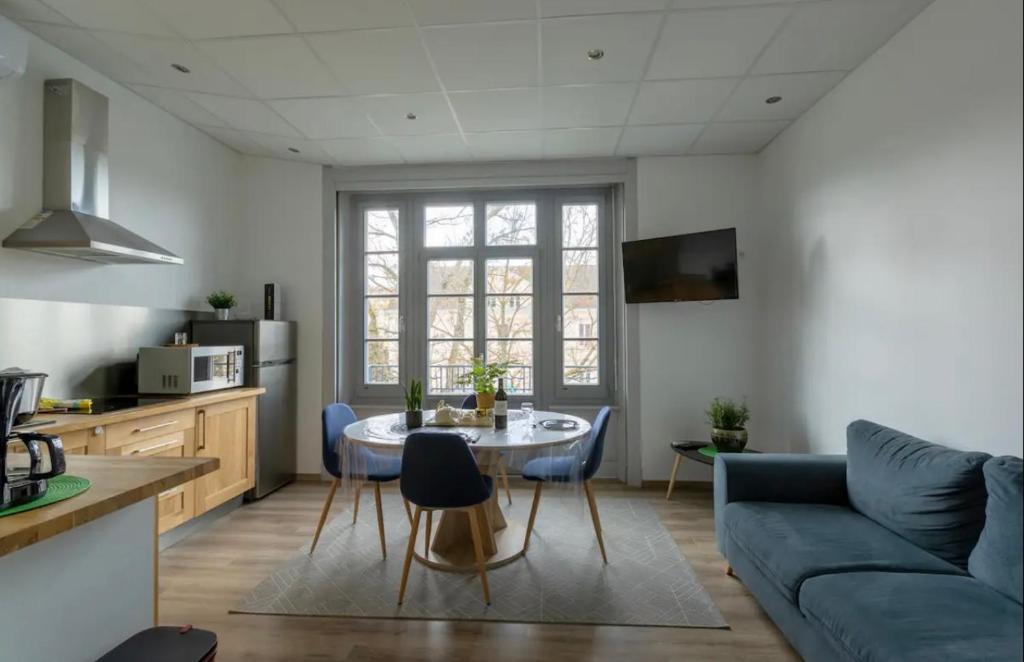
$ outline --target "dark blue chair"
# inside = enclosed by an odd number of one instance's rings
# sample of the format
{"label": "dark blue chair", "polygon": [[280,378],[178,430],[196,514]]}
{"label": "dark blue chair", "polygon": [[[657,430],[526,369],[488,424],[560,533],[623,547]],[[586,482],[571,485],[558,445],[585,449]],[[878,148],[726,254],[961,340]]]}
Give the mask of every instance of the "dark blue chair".
{"label": "dark blue chair", "polygon": [[[504,454],[498,453],[497,472],[502,481],[509,505],[512,503],[509,479]],[[477,399],[475,393],[471,393],[464,400],[460,409],[468,410],[477,408]]]}
{"label": "dark blue chair", "polygon": [[488,520],[482,506],[491,496],[494,487],[491,477],[482,475],[464,437],[458,434],[434,432],[417,432],[408,436],[404,444],[400,487],[403,497],[415,506],[413,521],[401,578],[398,605],[403,602],[421,516],[425,510],[428,514],[427,544],[429,544],[429,519],[434,510],[461,511],[468,517],[478,573],[481,581],[485,602],[491,604],[483,553],[481,523]]}
{"label": "dark blue chair", "polygon": [[[317,526],[309,554],[313,553],[326,520],[329,510],[342,476],[342,460],[339,450],[345,428],[350,424],[356,422],[357,418],[352,409],[345,403],[336,403],[325,406],[322,413],[322,457],[324,469],[334,477]],[[353,452],[358,453],[357,457],[360,471],[365,467],[365,475],[355,477],[357,484],[354,502],[353,525],[357,520],[363,480],[374,483],[378,525],[382,555],[386,558],[386,548],[380,483],[395,481],[401,476],[401,457],[378,454],[362,446],[355,446]],[[411,510],[406,502],[407,515],[411,522]]]}
{"label": "dark blue chair", "polygon": [[542,457],[531,460],[523,466],[522,478],[536,483],[534,497],[528,522],[524,550],[528,548],[539,504],[543,483],[548,482],[571,482],[582,481],[602,557],[606,564],[607,560],[596,501],[590,481],[597,471],[602,460],[604,441],[611,410],[605,405],[598,413],[593,423],[590,436],[585,442],[581,451],[582,467],[577,457],[569,456]]}

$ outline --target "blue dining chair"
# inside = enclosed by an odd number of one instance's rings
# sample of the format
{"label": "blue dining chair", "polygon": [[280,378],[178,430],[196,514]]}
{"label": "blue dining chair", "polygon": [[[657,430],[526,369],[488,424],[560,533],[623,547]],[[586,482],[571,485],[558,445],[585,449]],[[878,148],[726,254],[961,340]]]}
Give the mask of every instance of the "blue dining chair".
{"label": "blue dining chair", "polygon": [[606,406],[600,409],[594,421],[589,438],[585,442],[581,450],[582,466],[577,466],[578,458],[571,456],[556,456],[535,458],[523,465],[522,478],[536,483],[531,511],[529,516],[524,546],[524,551],[528,548],[539,504],[543,483],[548,482],[567,482],[582,481],[584,488],[602,558],[607,564],[607,558],[603,541],[601,525],[591,480],[599,468],[603,454],[604,441],[611,410]]}
{"label": "blue dining chair", "polygon": [[[322,413],[322,457],[324,469],[334,477],[317,526],[309,554],[313,553],[326,520],[332,502],[342,477],[342,459],[339,452],[345,427],[357,420],[355,413],[346,403],[334,403],[326,406]],[[363,480],[374,483],[378,526],[382,556],[386,557],[386,548],[380,483],[390,482],[398,479],[401,473],[401,457],[375,453],[362,446],[353,446],[361,470],[365,466],[365,476],[356,477],[357,485],[354,502],[353,525],[357,520]],[[412,519],[409,503],[405,503],[408,519]]]}
{"label": "blue dining chair", "polygon": [[[510,506],[512,502],[511,495],[510,486],[504,454],[498,453],[497,471],[498,475],[501,479],[506,493],[508,503]],[[465,410],[473,409],[477,409],[477,399],[475,393],[471,393],[463,401],[461,408]]]}
{"label": "blue dining chair", "polygon": [[464,437],[458,434],[435,432],[417,432],[408,436],[404,444],[400,486],[403,497],[415,506],[412,525],[401,578],[398,604],[402,605],[422,513],[426,511],[429,518],[435,510],[464,512],[469,519],[476,564],[486,604],[490,604],[489,589],[484,561],[481,523],[488,520],[482,506],[492,495],[493,483],[491,477],[482,475]]}

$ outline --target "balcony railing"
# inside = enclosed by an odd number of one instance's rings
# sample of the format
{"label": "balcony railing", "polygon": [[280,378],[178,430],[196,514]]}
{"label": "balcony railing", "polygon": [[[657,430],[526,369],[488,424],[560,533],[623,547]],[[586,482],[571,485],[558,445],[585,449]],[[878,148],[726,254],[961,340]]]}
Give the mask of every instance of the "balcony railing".
{"label": "balcony railing", "polygon": [[[472,365],[441,365],[429,367],[428,388],[427,393],[433,395],[469,394],[472,387],[458,384],[459,379],[471,371]],[[532,394],[534,390],[533,366],[515,364],[510,366],[506,381],[506,391],[510,394]],[[585,385],[598,383],[598,369],[593,366],[565,365],[565,383]],[[374,364],[367,366],[367,376],[369,384],[394,384],[398,382],[399,365]]]}

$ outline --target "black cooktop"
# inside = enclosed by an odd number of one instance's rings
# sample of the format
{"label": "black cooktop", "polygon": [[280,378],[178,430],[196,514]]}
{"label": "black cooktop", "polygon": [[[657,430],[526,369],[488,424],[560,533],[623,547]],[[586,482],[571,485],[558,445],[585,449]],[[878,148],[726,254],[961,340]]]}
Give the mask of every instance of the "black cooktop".
{"label": "black cooktop", "polygon": [[170,398],[133,396],[113,396],[109,397],[91,398],[92,406],[90,410],[72,410],[65,413],[71,414],[101,414],[126,409],[162,403],[168,401]]}

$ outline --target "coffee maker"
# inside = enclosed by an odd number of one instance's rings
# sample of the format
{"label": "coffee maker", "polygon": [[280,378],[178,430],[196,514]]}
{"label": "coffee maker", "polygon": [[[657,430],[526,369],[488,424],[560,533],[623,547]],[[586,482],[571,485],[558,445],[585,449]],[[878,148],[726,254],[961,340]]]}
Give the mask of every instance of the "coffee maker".
{"label": "coffee maker", "polygon": [[[65,472],[65,460],[62,442],[59,436],[30,432],[11,432],[20,409],[22,394],[27,380],[39,376],[33,373],[0,373],[0,511],[43,497],[48,489],[48,480]],[[23,444],[27,450],[28,467],[11,466],[8,455],[9,447],[18,443]],[[44,470],[43,445],[48,449],[50,469]]]}

